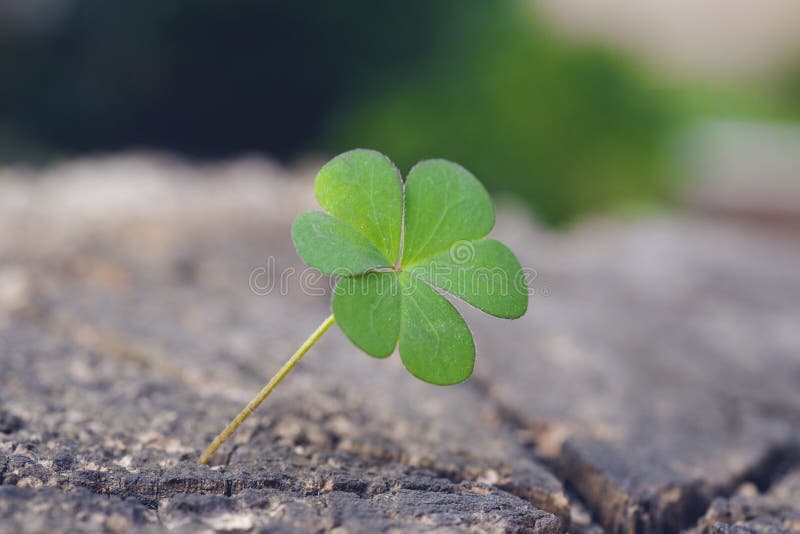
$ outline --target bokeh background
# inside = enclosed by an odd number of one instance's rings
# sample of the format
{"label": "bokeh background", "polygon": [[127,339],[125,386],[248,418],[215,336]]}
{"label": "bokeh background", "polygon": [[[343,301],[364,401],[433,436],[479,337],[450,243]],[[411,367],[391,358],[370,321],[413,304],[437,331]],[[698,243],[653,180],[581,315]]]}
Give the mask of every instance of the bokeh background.
{"label": "bokeh background", "polygon": [[562,227],[587,214],[601,212],[633,216],[657,209],[689,205],[763,216],[797,214],[800,155],[800,4],[793,0],[750,2],[669,0],[664,2],[559,0],[493,2],[474,0],[410,0],[400,3],[347,0],[335,2],[230,0],[108,2],[104,0],[1,0],[0,5],[0,164],[41,165],[82,155],[143,149],[174,152],[196,160],[212,160],[259,152],[289,164],[310,156],[323,158],[359,145],[388,153],[405,172],[417,160],[437,156],[463,162],[495,192],[523,201],[543,224]]}
{"label": "bokeh background", "polygon": [[[800,511],[800,0],[0,0],[0,532],[268,531],[642,533],[797,532]],[[490,317],[453,298],[476,339],[475,373],[462,385],[446,389],[419,382],[405,370],[398,354],[382,360],[363,355],[333,327],[214,458],[214,470],[196,466],[197,456],[330,312],[331,280],[302,264],[290,237],[291,222],[302,211],[319,209],[313,195],[313,176],[329,157],[355,147],[378,148],[405,172],[421,158],[446,157],[469,167],[496,196],[497,223],[491,235],[509,246],[531,275],[529,311],[514,322]]]}

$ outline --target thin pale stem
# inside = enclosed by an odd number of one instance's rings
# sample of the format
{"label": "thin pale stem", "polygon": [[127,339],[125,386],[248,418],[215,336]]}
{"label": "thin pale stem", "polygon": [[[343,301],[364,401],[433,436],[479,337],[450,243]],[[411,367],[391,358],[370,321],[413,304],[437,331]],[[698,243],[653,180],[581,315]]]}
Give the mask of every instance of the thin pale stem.
{"label": "thin pale stem", "polygon": [[289,359],[264,387],[213,441],[199,459],[199,464],[207,464],[218,449],[271,393],[274,389],[285,377],[305,354],[320,338],[334,322],[334,315],[330,315]]}

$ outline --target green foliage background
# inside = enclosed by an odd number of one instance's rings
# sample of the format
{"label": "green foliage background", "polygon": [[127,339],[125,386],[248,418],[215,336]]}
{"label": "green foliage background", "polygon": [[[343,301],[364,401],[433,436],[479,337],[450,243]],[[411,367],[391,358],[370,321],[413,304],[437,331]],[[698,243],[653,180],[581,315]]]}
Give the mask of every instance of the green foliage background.
{"label": "green foliage background", "polygon": [[[27,21],[0,18],[0,161],[39,162],[82,154],[140,148],[175,151],[197,159],[228,157],[251,151],[263,152],[287,162],[309,152],[330,156],[357,146],[379,149],[398,162],[404,172],[417,160],[441,156],[465,164],[494,192],[518,194],[547,224],[565,224],[588,212],[636,210],[669,203],[683,184],[674,164],[673,145],[687,122],[704,116],[737,113],[771,119],[800,118],[800,68],[763,90],[689,85],[645,74],[641,66],[599,47],[577,45],[549,32],[537,19],[534,0],[408,0],[398,3],[357,0],[287,2],[282,0],[143,0],[123,4],[102,0],[66,0],[56,15]],[[28,14],[52,3],[5,0]]]}
{"label": "green foliage background", "polygon": [[389,154],[404,169],[422,157],[444,157],[464,164],[493,190],[520,194],[546,223],[561,224],[590,211],[621,209],[668,201],[679,182],[669,164],[669,143],[682,118],[671,97],[653,88],[629,65],[607,52],[593,48],[568,45],[549,34],[534,20],[532,11],[512,2],[483,13],[483,24],[475,25],[463,20],[464,26],[480,30],[459,34],[430,61],[420,76],[392,80],[387,88],[364,101],[353,102],[332,121],[326,140],[329,147],[368,146]]}

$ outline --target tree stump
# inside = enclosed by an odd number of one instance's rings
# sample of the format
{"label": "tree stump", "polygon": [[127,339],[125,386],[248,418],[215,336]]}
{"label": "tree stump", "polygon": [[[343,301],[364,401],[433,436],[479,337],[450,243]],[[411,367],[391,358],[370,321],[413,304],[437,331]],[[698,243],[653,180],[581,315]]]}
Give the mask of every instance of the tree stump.
{"label": "tree stump", "polygon": [[496,232],[535,273],[529,314],[517,321],[498,321],[460,306],[474,330],[478,352],[476,374],[464,385],[442,388],[421,383],[405,371],[397,356],[382,361],[363,355],[333,327],[207,466],[197,466],[197,456],[329,312],[330,283],[303,268],[293,250],[288,230],[295,214],[314,207],[310,172],[289,172],[261,160],[241,160],[222,165],[196,166],[160,156],[131,155],[72,162],[41,171],[6,170],[0,181],[0,532],[131,531],[530,532],[699,532],[800,530],[800,504],[793,484],[800,461],[800,248],[794,232],[730,224],[688,215],[623,224],[593,223],[559,235],[545,233],[513,210],[500,210]]}

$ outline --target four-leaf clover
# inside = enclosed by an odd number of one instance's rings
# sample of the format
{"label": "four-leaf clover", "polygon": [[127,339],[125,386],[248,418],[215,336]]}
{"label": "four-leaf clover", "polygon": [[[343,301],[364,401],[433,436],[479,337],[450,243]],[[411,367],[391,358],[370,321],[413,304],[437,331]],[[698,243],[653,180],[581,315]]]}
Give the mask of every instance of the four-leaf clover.
{"label": "four-leaf clover", "polygon": [[485,237],[494,225],[494,212],[491,199],[479,181],[463,167],[445,160],[422,161],[411,170],[404,183],[392,161],[376,151],[358,149],[337,156],[322,168],[315,181],[315,195],[327,213],[309,212],[299,215],[292,226],[292,238],[303,261],[326,274],[339,277],[332,300],[333,313],[317,328],[261,390],[202,453],[198,463],[207,464],[220,447],[261,404],[335,321],[349,339],[368,354],[381,358],[389,356],[398,344],[403,365],[417,378],[439,385],[455,384],[469,378],[474,367],[475,349],[471,333],[463,318],[442,293],[447,292],[492,315],[507,318],[521,317],[527,309],[528,293],[520,263],[505,245]]}
{"label": "four-leaf clover", "polygon": [[334,158],[320,170],[315,182],[315,195],[325,212],[307,212],[298,216],[291,230],[296,249],[304,262],[325,274],[339,277],[332,299],[333,316],[347,337],[368,355],[381,358],[389,356],[398,344],[403,365],[416,377],[441,386],[462,382],[472,374],[476,349],[468,325],[443,293],[451,294],[489,314],[504,318],[518,318],[527,311],[528,293],[520,263],[504,244],[485,237],[495,224],[493,202],[480,182],[463,167],[445,160],[426,160],[415,165],[404,182],[391,160],[376,151],[356,149]]}

